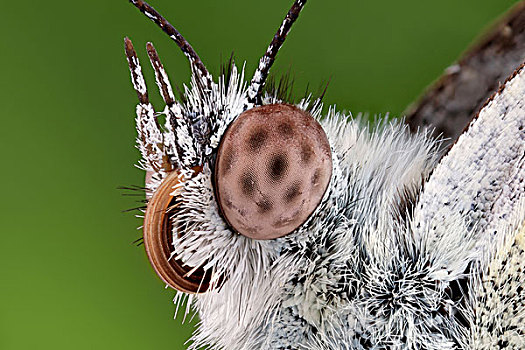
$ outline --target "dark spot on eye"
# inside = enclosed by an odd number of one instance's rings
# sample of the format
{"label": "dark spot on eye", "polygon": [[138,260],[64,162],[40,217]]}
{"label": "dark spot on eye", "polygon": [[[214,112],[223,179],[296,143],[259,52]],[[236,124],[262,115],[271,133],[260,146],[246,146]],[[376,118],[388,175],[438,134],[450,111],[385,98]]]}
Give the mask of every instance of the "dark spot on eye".
{"label": "dark spot on eye", "polygon": [[263,200],[256,202],[256,204],[258,208],[258,212],[262,213],[266,213],[272,210],[273,209],[273,205],[272,204],[269,200],[265,199],[263,199]]}
{"label": "dark spot on eye", "polygon": [[298,181],[294,183],[288,188],[287,188],[284,195],[284,199],[286,203],[290,203],[291,202],[298,197],[301,193],[300,188],[301,190],[301,182]]}
{"label": "dark spot on eye", "polygon": [[293,126],[288,123],[282,123],[278,125],[277,129],[280,135],[281,134],[283,136],[288,137],[292,136],[294,133]]}
{"label": "dark spot on eye", "polygon": [[234,153],[232,149],[228,147],[228,149],[224,151],[222,163],[223,162],[222,170],[222,174],[223,176],[227,175],[230,171],[233,165],[234,159]]}
{"label": "dark spot on eye", "polygon": [[228,192],[226,192],[222,194],[223,198],[223,201],[227,207],[232,208],[234,207],[231,197],[230,193]]}
{"label": "dark spot on eye", "polygon": [[286,155],[284,154],[278,154],[273,156],[270,160],[268,168],[268,172],[270,177],[272,181],[278,181],[282,179],[282,178],[285,174],[288,168],[288,160]]}
{"label": "dark spot on eye", "polygon": [[317,169],[316,169],[312,177],[311,181],[314,186],[318,185],[322,174],[322,170],[319,168]]}
{"label": "dark spot on eye", "polygon": [[301,151],[300,155],[301,159],[302,162],[308,164],[312,159],[315,153],[311,145],[307,144],[303,144],[301,147]]}
{"label": "dark spot on eye", "polygon": [[272,224],[274,228],[278,228],[286,226],[296,221],[300,216],[303,211],[303,209],[304,199],[301,205],[290,217],[284,218],[280,218]]}
{"label": "dark spot on eye", "polygon": [[283,219],[281,218],[274,222],[272,225],[275,228],[280,228],[284,227],[289,224],[291,220],[289,219]]}
{"label": "dark spot on eye", "polygon": [[251,172],[246,172],[241,175],[240,183],[241,189],[243,193],[244,194],[248,196],[252,196],[255,190],[256,186],[256,181],[253,173]]}
{"label": "dark spot on eye", "polygon": [[267,138],[268,134],[266,130],[262,129],[258,129],[253,132],[249,137],[248,141],[249,147],[251,151],[258,151],[264,144]]}

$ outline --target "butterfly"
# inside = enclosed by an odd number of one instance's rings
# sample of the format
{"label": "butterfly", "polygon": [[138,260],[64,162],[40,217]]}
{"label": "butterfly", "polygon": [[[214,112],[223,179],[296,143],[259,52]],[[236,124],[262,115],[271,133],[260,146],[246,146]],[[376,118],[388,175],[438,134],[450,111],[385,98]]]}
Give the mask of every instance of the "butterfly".
{"label": "butterfly", "polygon": [[525,348],[525,70],[521,64],[485,103],[449,150],[428,131],[411,132],[402,121],[379,121],[373,126],[331,108],[323,115],[322,96],[309,95],[294,105],[279,88],[267,83],[268,74],[280,48],[307,0],[295,0],[250,80],[231,61],[225,73],[214,79],[190,44],[165,18],[143,0],[130,1],[172,38],[189,60],[192,73],[191,83],[177,99],[154,46],[148,42],[147,51],[165,107],[158,113],[150,102],[139,59],[130,40],[125,38],[125,50],[139,103],[136,108],[137,145],[142,157],[138,164],[146,173],[145,188],[144,243],[150,262],[162,281],[177,291],[176,304],[186,300],[201,318],[189,348],[234,349],[387,349]]}

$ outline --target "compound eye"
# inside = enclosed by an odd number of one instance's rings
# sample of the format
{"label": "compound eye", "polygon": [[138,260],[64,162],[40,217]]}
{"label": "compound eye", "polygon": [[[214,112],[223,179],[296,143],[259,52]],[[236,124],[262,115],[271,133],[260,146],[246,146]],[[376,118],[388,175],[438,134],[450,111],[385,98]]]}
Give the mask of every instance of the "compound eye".
{"label": "compound eye", "polygon": [[253,108],[242,113],[229,127],[222,138],[217,157],[215,171],[215,190],[220,209],[225,219],[235,231],[245,236],[256,239],[273,239],[287,235],[304,223],[319,204],[329,184],[332,168],[332,162],[329,142],[321,126],[309,113],[294,106],[283,104],[272,104]]}

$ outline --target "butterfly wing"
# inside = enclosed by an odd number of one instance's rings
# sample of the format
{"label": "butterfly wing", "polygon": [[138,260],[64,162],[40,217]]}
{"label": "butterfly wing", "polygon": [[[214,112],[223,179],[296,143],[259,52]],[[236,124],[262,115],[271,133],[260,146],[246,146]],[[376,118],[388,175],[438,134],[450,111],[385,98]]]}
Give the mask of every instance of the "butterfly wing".
{"label": "butterfly wing", "polygon": [[[525,70],[523,64],[487,102],[465,132],[461,135],[448,154],[442,159],[425,185],[413,217],[413,231],[417,239],[426,242],[435,255],[447,256],[440,279],[444,283],[450,283],[469,271],[469,286],[465,305],[470,334],[467,343],[482,348],[493,348],[499,342],[520,347],[525,346],[525,308],[524,230],[525,212],[525,105]],[[448,253],[453,250],[457,253],[453,255]]]}

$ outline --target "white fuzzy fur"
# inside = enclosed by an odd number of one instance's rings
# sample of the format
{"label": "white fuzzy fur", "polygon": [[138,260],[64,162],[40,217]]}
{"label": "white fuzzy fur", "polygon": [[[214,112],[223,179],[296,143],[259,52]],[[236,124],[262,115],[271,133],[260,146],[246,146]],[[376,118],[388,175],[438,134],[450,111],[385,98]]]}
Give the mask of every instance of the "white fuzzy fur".
{"label": "white fuzzy fur", "polygon": [[[499,336],[512,348],[524,343],[523,310],[503,314],[505,328],[502,332],[487,327],[488,322],[498,322],[501,308],[515,304],[524,305],[524,292],[517,293],[517,286],[524,287],[523,266],[523,230],[518,234],[525,218],[522,202],[524,196],[525,112],[522,107],[525,88],[523,72],[519,73],[486,108],[437,167],[439,143],[420,133],[413,135],[399,122],[380,122],[374,127],[331,109],[321,118],[322,105],[316,100],[311,113],[320,120],[332,147],[333,163],[332,179],[321,204],[304,224],[288,236],[268,241],[255,241],[231,231],[220,216],[212,187],[212,165],[219,142],[228,125],[248,106],[248,94],[244,76],[234,68],[227,89],[222,78],[205,97],[195,84],[185,90],[188,103],[175,106],[181,116],[196,115],[210,122],[210,143],[201,146],[197,139],[187,144],[188,154],[204,163],[203,171],[174,189],[181,202],[173,218],[175,228],[186,224],[183,237],[174,236],[174,256],[195,268],[202,266],[213,273],[209,292],[189,298],[189,302],[201,320],[192,340],[191,350],[208,345],[210,349],[418,349],[491,348]],[[460,300],[451,295],[452,284],[463,279],[469,287]],[[185,136],[170,128],[164,140],[173,140]],[[281,102],[271,95],[265,95],[263,104]],[[509,335],[507,325],[518,324],[518,331]],[[504,284],[495,290],[487,281],[496,280]],[[306,110],[311,102],[306,98],[297,105]],[[402,206],[405,200],[416,205],[414,210]],[[176,304],[183,302],[183,293],[177,293]],[[458,322],[460,315],[467,322]]]}

